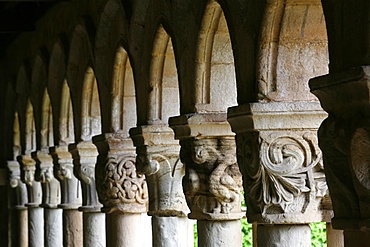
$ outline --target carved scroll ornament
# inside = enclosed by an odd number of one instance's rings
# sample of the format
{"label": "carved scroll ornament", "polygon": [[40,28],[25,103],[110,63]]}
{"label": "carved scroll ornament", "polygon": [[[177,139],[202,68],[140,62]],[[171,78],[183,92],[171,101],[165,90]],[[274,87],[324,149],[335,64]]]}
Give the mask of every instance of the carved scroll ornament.
{"label": "carved scroll ornament", "polygon": [[307,132],[299,135],[293,133],[285,134],[271,134],[264,136],[260,136],[256,133],[238,139],[239,150],[238,155],[245,178],[245,187],[248,210],[249,214],[305,213],[311,209],[317,210],[320,201],[327,193],[327,188],[323,168],[321,151],[318,149],[316,137],[311,133]]}

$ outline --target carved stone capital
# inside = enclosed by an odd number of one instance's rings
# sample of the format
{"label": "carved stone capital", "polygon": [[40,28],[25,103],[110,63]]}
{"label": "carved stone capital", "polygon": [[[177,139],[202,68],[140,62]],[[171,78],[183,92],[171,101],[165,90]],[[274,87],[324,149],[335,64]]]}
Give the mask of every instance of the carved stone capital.
{"label": "carved stone capital", "polygon": [[312,91],[319,99],[325,111],[329,112],[329,116],[322,124],[319,131],[320,147],[323,151],[328,184],[331,194],[335,216],[333,220],[333,227],[339,229],[370,229],[369,223],[370,215],[370,155],[369,151],[370,145],[370,66],[358,67],[349,70],[331,74],[310,80],[310,86]]}
{"label": "carved stone capital", "polygon": [[123,134],[117,133],[112,133],[110,134],[106,134],[105,138],[108,146],[107,160],[103,162],[99,162],[97,169],[97,189],[100,201],[104,206],[101,211],[108,213],[111,213],[118,210],[124,213],[143,213],[147,212],[148,204],[148,192],[145,175],[137,172],[135,167],[136,159],[135,149],[133,146],[132,141]]}
{"label": "carved stone capital", "polygon": [[184,115],[170,119],[170,127],[174,129],[176,138],[180,139],[181,151],[180,155],[181,161],[185,164],[186,170],[183,180],[183,187],[186,199],[191,212],[189,218],[201,220],[227,220],[240,219],[244,214],[241,210],[242,188],[242,176],[236,161],[236,155],[235,138],[226,119],[226,114],[206,114]]}
{"label": "carved stone capital", "polygon": [[48,154],[42,151],[38,151],[35,158],[38,162],[39,167],[40,171],[39,180],[42,184],[43,196],[43,202],[41,206],[49,208],[56,208],[60,201],[60,184],[58,180],[54,176],[53,161],[52,157]]}
{"label": "carved stone capital", "polygon": [[330,221],[331,215],[331,207],[323,168],[322,155],[317,143],[316,130],[325,115],[316,102],[308,103],[301,102],[295,103],[274,103],[255,103],[229,109],[229,118],[233,131],[237,133],[238,163],[243,174],[245,197],[247,205],[247,214],[249,222],[285,224],[306,223],[325,220]]}
{"label": "carved stone capital", "polygon": [[28,200],[27,199],[27,189],[26,184],[22,182],[21,177],[21,171],[19,163],[16,161],[7,161],[7,166],[9,170],[10,175],[9,182],[10,186],[14,191],[14,195],[15,199],[14,201],[14,205],[16,209],[20,209],[24,208]]}
{"label": "carved stone capital", "polygon": [[27,185],[28,202],[25,206],[31,207],[35,207],[39,206],[42,202],[42,192],[41,183],[35,180],[36,165],[36,161],[29,155],[24,155],[20,156],[20,161],[22,166],[23,174],[24,172],[23,182]]}
{"label": "carved stone capital", "polygon": [[185,168],[179,158],[180,148],[178,141],[174,140],[174,133],[169,127],[161,125],[152,125],[150,126],[143,126],[136,128],[130,130],[130,134],[136,147],[137,156],[136,163],[137,169],[146,175],[149,189],[149,215],[162,216],[176,216],[185,217],[189,211],[182,188],[182,179],[185,173]]}
{"label": "carved stone capital", "polygon": [[98,154],[97,148],[92,142],[88,141],[83,141],[78,144],[74,150],[71,150],[76,168],[76,172],[77,178],[81,181],[82,189],[83,201],[82,206],[78,209],[85,212],[91,212],[100,211],[102,205],[99,203],[96,189],[95,176],[95,168],[97,161]]}
{"label": "carved stone capital", "polygon": [[74,174],[74,168],[72,154],[68,150],[68,146],[57,146],[53,151],[52,155],[56,161],[55,164],[57,177],[60,181],[61,187],[61,203],[58,207],[65,209],[77,209],[82,203],[82,195],[81,186],[79,181]]}

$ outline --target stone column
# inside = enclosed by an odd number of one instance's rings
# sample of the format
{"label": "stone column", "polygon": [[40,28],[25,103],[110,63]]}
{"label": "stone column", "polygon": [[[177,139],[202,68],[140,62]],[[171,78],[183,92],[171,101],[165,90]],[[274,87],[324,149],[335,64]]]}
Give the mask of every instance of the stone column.
{"label": "stone column", "polygon": [[189,241],[188,237],[188,233],[190,221],[187,219],[188,209],[182,187],[182,179],[185,174],[185,168],[179,158],[180,146],[174,138],[173,130],[164,125],[149,125],[131,129],[130,134],[136,148],[137,157],[136,166],[138,170],[146,175],[149,192],[149,215],[154,217],[152,218],[153,240],[153,246],[173,247],[180,246],[188,246]]}
{"label": "stone column", "polygon": [[183,187],[187,203],[191,212],[188,216],[192,219],[197,219],[198,225],[198,242],[199,246],[241,246],[241,224],[240,220],[243,215],[241,208],[242,177],[237,164],[236,159],[235,139],[226,120],[226,114],[197,114],[195,115],[184,115],[170,119],[170,127],[174,129],[176,139],[180,139],[181,151],[180,156],[182,161],[185,165],[185,175],[183,179]]}
{"label": "stone column", "polygon": [[331,205],[326,205],[328,200],[323,200],[327,195],[327,187],[323,167],[321,152],[318,147],[316,133],[318,127],[326,115],[322,110],[318,102],[272,102],[264,103],[260,102],[247,104],[236,107],[229,108],[228,119],[236,136],[238,151],[238,163],[243,174],[245,197],[247,208],[247,220],[252,223],[257,223],[257,243],[258,247],[270,246],[273,242],[280,246],[311,246],[311,232],[308,224],[312,222],[330,221],[332,214]]}
{"label": "stone column", "polygon": [[19,163],[16,161],[8,161],[7,164],[10,174],[10,180],[9,182],[13,192],[14,202],[14,209],[16,213],[16,226],[12,228],[12,234],[16,235],[14,239],[18,240],[15,245],[21,247],[28,247],[28,216],[27,207],[24,205],[27,204],[27,188],[25,184],[21,180],[21,172]]}
{"label": "stone column", "polygon": [[24,178],[23,180],[27,187],[28,201],[26,205],[28,208],[28,241],[30,247],[35,247],[44,246],[44,217],[43,208],[39,207],[42,202],[42,192],[41,183],[35,180],[36,162],[32,159],[30,155],[22,155],[21,158],[22,167],[24,174]]}
{"label": "stone column", "polygon": [[63,246],[83,246],[83,236],[82,213],[78,209],[82,204],[82,195],[81,186],[79,180],[75,177],[74,172],[73,160],[72,155],[68,150],[68,146],[59,146],[54,149],[52,154],[54,157],[56,165],[57,175],[60,181],[61,187],[61,203],[57,206],[63,210]]}
{"label": "stone column", "polygon": [[78,177],[81,182],[82,188],[83,203],[79,210],[83,212],[83,243],[85,247],[106,246],[105,221],[105,214],[101,212],[102,205],[99,203],[96,189],[95,176],[95,168],[97,161],[98,153],[97,148],[91,141],[83,141],[78,144],[72,152],[77,170]]}
{"label": "stone column", "polygon": [[319,131],[319,135],[320,147],[323,151],[323,155],[326,175],[331,196],[335,216],[332,220],[332,225],[334,229],[340,229],[344,230],[344,238],[345,246],[368,246],[370,242],[370,151],[370,98],[369,94],[370,84],[370,66],[363,66],[354,68],[347,71],[337,72],[310,80],[310,86],[312,91],[319,99],[324,110],[328,112],[329,116],[322,124]]}
{"label": "stone column", "polygon": [[63,235],[62,210],[57,207],[60,202],[60,184],[58,180],[54,177],[53,160],[51,156],[43,151],[38,151],[36,158],[40,167],[40,176],[39,180],[42,185],[43,198],[41,206],[44,208],[44,216],[45,238],[45,247],[63,247]]}
{"label": "stone column", "polygon": [[148,207],[148,192],[144,174],[137,173],[135,165],[135,150],[131,140],[121,133],[112,133],[105,136],[106,140],[108,161],[99,163],[97,169],[97,188],[100,200],[104,206],[101,211],[107,214],[107,246],[117,247],[144,246],[151,246],[151,231],[148,231],[150,222],[145,220]]}

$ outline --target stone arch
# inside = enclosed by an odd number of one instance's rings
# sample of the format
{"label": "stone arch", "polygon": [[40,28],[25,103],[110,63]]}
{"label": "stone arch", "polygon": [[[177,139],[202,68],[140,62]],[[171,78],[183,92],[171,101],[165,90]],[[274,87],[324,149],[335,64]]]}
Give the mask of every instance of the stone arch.
{"label": "stone arch", "polygon": [[328,53],[325,21],[322,8],[320,1],[314,0],[307,1],[301,0],[287,0],[285,1],[270,1],[267,5],[263,20],[257,67],[259,95],[259,100],[286,101],[299,101],[303,100],[310,101],[316,100],[315,96],[309,93],[308,82],[310,78],[328,73]]}
{"label": "stone arch", "polygon": [[67,145],[75,142],[74,129],[74,120],[72,104],[69,86],[68,85],[67,80],[64,80],[62,88],[61,99],[60,107],[59,128],[59,145]]}
{"label": "stone arch", "polygon": [[82,22],[75,27],[75,28],[70,42],[66,76],[67,81],[70,88],[74,119],[75,127],[75,137],[79,139],[74,141],[79,141],[82,135],[81,131],[83,127],[81,122],[82,110],[82,97],[83,93],[82,89],[87,75],[90,71],[93,65],[93,56],[91,42],[92,33],[88,31],[84,22]]}
{"label": "stone arch", "polygon": [[53,121],[53,112],[51,103],[49,95],[47,90],[45,87],[44,93],[42,106],[41,127],[41,150],[45,150],[47,152],[49,148],[54,146],[54,142]]}
{"label": "stone arch", "polygon": [[18,113],[20,127],[21,141],[21,146],[22,154],[24,154],[26,150],[27,145],[26,144],[26,123],[27,119],[26,115],[28,107],[28,104],[30,104],[29,94],[30,92],[30,77],[31,72],[29,64],[26,60],[20,67],[17,75],[16,82],[16,86],[15,90],[17,95],[16,106],[16,110]]}
{"label": "stone arch", "polygon": [[124,131],[128,137],[128,130],[136,125],[136,115],[135,88],[132,68],[127,53],[124,49],[120,47],[117,50],[115,58],[112,81],[112,109],[111,114],[112,128],[115,132],[120,131]]}
{"label": "stone arch", "polygon": [[36,145],[36,128],[35,123],[34,110],[33,105],[32,105],[30,100],[28,100],[26,114],[25,136],[25,144],[24,153],[28,155],[37,150]]}
{"label": "stone arch", "polygon": [[101,112],[99,96],[97,81],[93,69],[89,66],[86,71],[85,76],[83,82],[82,97],[81,120],[81,139],[84,141],[91,141],[93,136],[101,134]]}
{"label": "stone arch", "polygon": [[180,106],[179,93],[179,87],[177,75],[177,71],[173,46],[171,40],[171,38],[161,24],[157,30],[154,41],[151,59],[150,72],[150,84],[151,90],[149,94],[148,105],[148,124],[167,124],[169,117],[179,115]]}
{"label": "stone arch", "polygon": [[[31,81],[31,88],[30,99],[32,103],[35,124],[36,132],[36,142],[37,140],[36,147],[42,147],[41,141],[43,140],[42,134],[43,108],[43,103],[45,99],[45,92],[47,86],[47,82],[48,78],[47,73],[48,67],[47,69],[48,60],[47,62],[48,55],[45,49],[41,48],[43,49],[38,50],[33,62],[32,68]],[[50,104],[50,98],[49,101]]]}
{"label": "stone arch", "polygon": [[[47,86],[51,104],[53,107],[53,117],[55,120],[60,119],[57,121],[53,121],[54,140],[56,144],[61,142],[60,137],[61,135],[59,131],[63,131],[63,128],[59,126],[60,122],[61,114],[61,103],[67,95],[65,97],[63,93],[64,82],[66,82],[66,57],[67,43],[62,35],[54,44],[51,52],[48,70],[48,82]],[[70,94],[68,91],[68,99],[70,102]],[[68,88],[69,91],[68,85],[66,85]]]}
{"label": "stone arch", "polygon": [[16,112],[14,113],[13,132],[13,160],[17,160],[17,158],[22,152],[21,141],[20,130],[20,126],[19,121],[18,112]]}
{"label": "stone arch", "polygon": [[236,81],[235,74],[234,59],[229,32],[224,14],[220,5],[215,1],[211,1],[206,7],[199,34],[196,58],[195,95],[197,112],[225,112],[229,106],[237,105]]}
{"label": "stone arch", "polygon": [[[113,130],[115,132],[124,129],[123,124],[124,119],[122,115],[123,113],[123,98],[125,93],[124,87],[128,87],[125,82],[125,76],[130,76],[125,72],[132,69],[128,60],[128,55],[126,51],[123,47],[127,44],[127,39],[128,27],[125,14],[120,2],[115,0],[109,0],[106,4],[102,13],[97,27],[97,31],[95,43],[95,62],[96,68],[95,72],[99,87],[100,97],[105,106],[102,110],[102,118],[103,126],[107,127],[104,132]],[[136,112],[136,108],[132,108],[130,113]],[[131,90],[134,90],[134,85],[132,85]]]}

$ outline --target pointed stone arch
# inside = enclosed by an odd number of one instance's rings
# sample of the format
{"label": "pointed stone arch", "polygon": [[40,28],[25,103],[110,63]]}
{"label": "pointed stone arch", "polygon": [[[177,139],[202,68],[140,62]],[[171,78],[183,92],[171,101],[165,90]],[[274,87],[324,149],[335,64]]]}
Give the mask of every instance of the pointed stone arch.
{"label": "pointed stone arch", "polygon": [[[135,126],[136,122],[136,103],[131,99],[135,100],[135,91],[132,74],[132,70],[126,49],[124,48],[127,44],[128,26],[124,10],[119,1],[115,0],[109,0],[106,4],[100,18],[97,30],[95,45],[95,62],[96,68],[95,72],[99,85],[101,102],[104,102],[104,107],[102,107],[102,112],[103,132],[112,131],[116,132],[126,131],[126,136],[129,128]],[[125,112],[130,112],[129,116],[123,116]]]}
{"label": "pointed stone arch", "polygon": [[17,158],[22,152],[21,141],[20,130],[20,126],[19,121],[18,112],[16,112],[14,113],[13,132],[13,160],[17,160]]}
{"label": "pointed stone arch", "polygon": [[30,100],[28,100],[26,114],[25,136],[25,146],[24,150],[25,154],[29,155],[37,149],[36,146],[36,128],[35,123],[34,110],[33,105],[32,105]]}
{"label": "pointed stone arch", "polygon": [[[66,76],[66,70],[67,60],[66,55],[67,47],[67,43],[64,36],[60,36],[54,44],[51,51],[50,55],[50,59],[48,69],[48,82],[47,86],[51,104],[53,107],[53,118],[56,120],[53,123],[54,138],[55,144],[61,144],[62,141],[60,139],[61,136],[60,131],[63,131],[63,129],[60,125],[60,118],[62,117],[61,110],[62,101],[64,100],[64,97],[68,97],[69,102],[70,100],[70,94],[68,91],[68,95],[63,94],[64,87],[64,83],[67,83]],[[67,86],[69,91],[68,84]],[[72,120],[73,122],[73,115]]]}
{"label": "pointed stone arch", "polygon": [[199,34],[196,58],[195,94],[196,104],[196,111],[200,113],[209,112],[226,112],[227,108],[237,104],[236,82],[233,52],[229,32],[224,14],[220,5],[215,1],[210,1],[205,10]]}
{"label": "pointed stone arch", "polygon": [[[88,75],[91,74],[94,60],[93,57],[91,42],[93,35],[92,31],[89,29],[89,33],[84,21],[80,21],[80,22],[74,29],[70,43],[67,67],[66,78],[70,89],[74,115],[75,131],[75,141],[79,141],[83,135],[82,133],[83,126],[82,125],[82,116],[83,88],[86,83],[86,76],[90,78]],[[87,133],[86,132],[84,135],[85,137]],[[85,100],[89,98],[88,96]]]}
{"label": "pointed stone arch", "polygon": [[45,87],[44,93],[42,106],[41,127],[41,150],[45,150],[47,152],[49,148],[54,146],[54,142],[53,121],[53,112],[51,103],[49,95],[47,90]]}
{"label": "pointed stone arch", "polygon": [[154,40],[151,59],[150,70],[150,84],[151,90],[148,96],[148,124],[167,124],[169,117],[179,115],[180,106],[178,77],[174,51],[171,38],[161,24],[157,30]]}
{"label": "pointed stone arch", "polygon": [[71,98],[70,91],[68,84],[66,80],[64,80],[62,88],[61,99],[60,107],[59,128],[59,145],[67,145],[75,142],[74,122],[74,118]]}
{"label": "pointed stone arch", "polygon": [[81,121],[81,139],[84,141],[91,141],[93,137],[102,133],[101,128],[101,112],[99,96],[97,81],[93,69],[89,66],[86,71],[83,83],[82,96]]}
{"label": "pointed stone arch", "polygon": [[112,108],[111,115],[112,129],[116,132],[123,131],[129,137],[128,130],[136,125],[136,109],[135,88],[132,68],[127,53],[122,47],[118,48],[116,53],[113,72],[112,85]]}

